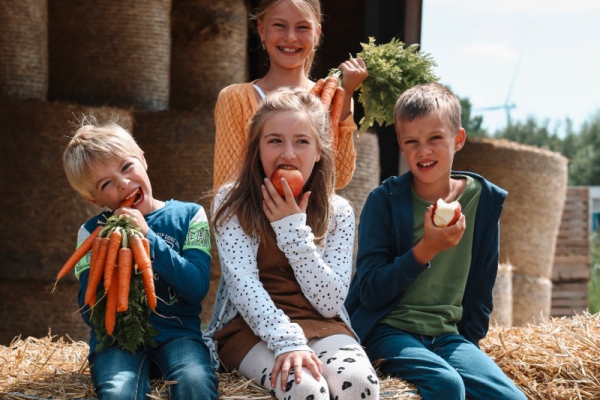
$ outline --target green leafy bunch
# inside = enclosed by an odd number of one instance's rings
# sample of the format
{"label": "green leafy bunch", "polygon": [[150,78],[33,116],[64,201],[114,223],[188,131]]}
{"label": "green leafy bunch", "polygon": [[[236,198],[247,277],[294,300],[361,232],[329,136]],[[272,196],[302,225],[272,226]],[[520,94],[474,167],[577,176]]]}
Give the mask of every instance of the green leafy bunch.
{"label": "green leafy bunch", "polygon": [[393,111],[396,103],[401,94],[408,89],[416,85],[438,81],[438,77],[434,75],[433,70],[437,65],[430,55],[418,50],[419,45],[415,44],[405,47],[404,43],[394,38],[388,44],[375,45],[375,39],[371,37],[368,44],[360,43],[363,50],[356,55],[364,60],[369,74],[365,81],[359,86],[360,93],[358,99],[364,109],[365,116],[359,122],[359,135],[363,133],[377,122],[380,126],[393,125],[394,121]]}
{"label": "green leafy bunch", "polygon": [[134,353],[142,346],[150,346],[152,347],[156,345],[153,339],[159,332],[149,323],[149,317],[151,310],[148,305],[145,293],[141,274],[133,274],[131,280],[130,295],[128,307],[126,311],[117,313],[114,335],[108,335],[105,326],[105,315],[107,298],[102,291],[102,297],[96,304],[94,308],[90,319],[95,334],[98,341],[95,351],[97,352],[106,346],[116,345],[119,347]]}

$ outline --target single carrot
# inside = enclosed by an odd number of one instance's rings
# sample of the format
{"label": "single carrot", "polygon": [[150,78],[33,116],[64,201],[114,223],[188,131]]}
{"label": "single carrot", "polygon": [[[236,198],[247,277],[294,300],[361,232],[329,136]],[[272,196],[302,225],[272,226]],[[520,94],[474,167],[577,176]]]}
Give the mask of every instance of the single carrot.
{"label": "single carrot", "polygon": [[92,307],[95,305],[97,288],[102,279],[108,246],[109,239],[105,238],[97,237],[99,242],[97,255],[93,255],[94,263],[90,265],[90,270],[88,276],[88,280],[84,300],[84,304]]}
{"label": "single carrot", "polygon": [[150,246],[149,241],[146,237],[143,237],[141,240],[147,255],[149,256],[147,257],[151,260],[150,250]]}
{"label": "single carrot", "polygon": [[327,110],[329,110],[333,98],[339,81],[338,77],[335,75],[330,75],[326,80],[320,97],[322,102]]}
{"label": "single carrot", "polygon": [[144,247],[142,240],[139,236],[135,235],[131,235],[129,238],[129,244],[132,251],[134,260],[138,265],[140,270],[142,271],[146,269],[151,268],[151,262],[149,257]]}
{"label": "single carrot", "polygon": [[138,193],[139,189],[129,198],[127,198],[121,202],[120,206],[119,206],[120,208],[125,207],[132,207],[133,203],[134,203]]}
{"label": "single carrot", "polygon": [[344,88],[337,86],[332,102],[330,117],[331,123],[331,128],[333,135],[333,147],[334,151],[338,151],[337,150],[339,139],[339,124],[341,117],[343,107],[345,98],[345,92]]}
{"label": "single carrot", "polygon": [[141,239],[138,235],[132,235],[129,239],[130,248],[131,248],[135,262],[141,272],[149,306],[153,311],[156,308],[157,302],[154,285],[154,275],[152,270],[150,258],[147,254]]}
{"label": "single carrot", "polygon": [[325,83],[325,79],[323,78],[316,80],[314,87],[310,90],[310,93],[315,95],[318,97],[322,96],[321,95],[322,90]]}
{"label": "single carrot", "polygon": [[[140,240],[142,240],[142,243],[147,254],[149,259],[151,259],[150,251],[150,247],[149,240],[145,237],[144,237]],[[137,263],[134,263],[134,269],[136,273],[139,269],[139,267]]]}
{"label": "single carrot", "polygon": [[117,270],[118,280],[117,311],[122,312],[127,310],[128,306],[132,267],[133,258],[131,249],[127,247],[121,247],[118,252],[118,262]]}
{"label": "single carrot", "polygon": [[102,230],[103,226],[100,225],[91,233],[89,237],[85,239],[83,243],[78,247],[59,271],[57,275],[56,280],[57,281],[64,277],[70,270],[72,270],[79,260],[85,256],[92,248],[94,239],[98,236],[99,232]]}
{"label": "single carrot", "polygon": [[149,307],[154,311],[157,305],[157,298],[155,293],[154,280],[154,276],[153,272],[151,268],[146,268],[148,269],[142,270],[142,275],[144,287],[146,294]]}
{"label": "single carrot", "polygon": [[119,277],[116,274],[115,280],[109,289],[107,296],[106,304],[105,319],[105,327],[108,334],[111,335],[113,334],[116,323],[117,300],[118,292],[118,281]]}
{"label": "single carrot", "polygon": [[105,291],[107,293],[111,285],[113,275],[116,267],[117,257],[119,250],[121,246],[122,235],[119,228],[115,228],[110,234],[109,239],[108,249],[105,262],[104,269],[104,278],[103,283]]}

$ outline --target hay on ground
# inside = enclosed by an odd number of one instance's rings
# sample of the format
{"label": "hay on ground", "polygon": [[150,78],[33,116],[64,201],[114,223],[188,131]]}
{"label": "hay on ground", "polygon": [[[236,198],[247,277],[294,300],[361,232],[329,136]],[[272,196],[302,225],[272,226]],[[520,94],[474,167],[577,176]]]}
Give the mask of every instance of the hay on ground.
{"label": "hay on ground", "polygon": [[[507,328],[496,326],[491,328],[486,338],[480,342],[483,351],[487,353],[530,399],[600,399],[600,362],[600,314],[591,315],[586,313],[569,317],[553,318],[536,325]],[[86,357],[89,349],[86,343],[72,341],[68,338],[58,338],[50,334],[43,338],[16,339],[8,346],[0,346],[0,397],[5,400],[22,399],[32,396],[54,399],[95,398],[89,373],[89,367]],[[220,381],[221,399],[271,399],[267,392],[235,373],[219,375]],[[380,376],[382,400],[420,398],[414,387],[399,379]],[[152,398],[159,399],[166,398],[166,388],[173,382],[157,381],[152,382]]]}

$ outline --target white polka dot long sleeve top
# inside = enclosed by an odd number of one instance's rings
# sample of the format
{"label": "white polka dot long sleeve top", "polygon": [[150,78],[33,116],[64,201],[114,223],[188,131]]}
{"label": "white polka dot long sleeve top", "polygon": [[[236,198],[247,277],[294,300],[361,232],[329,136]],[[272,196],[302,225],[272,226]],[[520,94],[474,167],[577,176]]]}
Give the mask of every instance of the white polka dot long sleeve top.
{"label": "white polka dot long sleeve top", "polygon": [[[255,334],[265,341],[276,357],[280,354],[298,350],[313,351],[306,345],[307,341],[300,326],[292,322],[275,304],[260,282],[256,260],[260,241],[257,236],[249,236],[244,233],[236,216],[219,225],[214,233],[221,264],[221,280],[212,317],[204,336],[214,353],[213,335],[235,317],[240,314]],[[314,308],[326,318],[338,316],[349,326],[349,319],[344,306],[351,278],[355,223],[354,210],[346,199],[335,195],[331,203],[333,212],[330,219],[328,232],[322,245],[316,245],[311,228],[306,225],[306,213],[293,214],[271,224],[275,232],[278,247],[286,255],[304,295]],[[225,198],[229,187],[224,187],[216,196],[214,204],[215,211]]]}

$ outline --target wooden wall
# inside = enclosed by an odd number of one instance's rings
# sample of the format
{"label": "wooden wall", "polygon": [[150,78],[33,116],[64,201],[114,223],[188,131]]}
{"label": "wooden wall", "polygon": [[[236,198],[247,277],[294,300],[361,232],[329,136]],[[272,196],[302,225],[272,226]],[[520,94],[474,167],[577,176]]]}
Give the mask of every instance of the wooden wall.
{"label": "wooden wall", "polygon": [[553,284],[551,314],[555,316],[568,316],[588,310],[588,285],[590,277],[590,252],[589,229],[589,200],[588,187],[570,186],[568,190],[556,245],[552,279]]}

